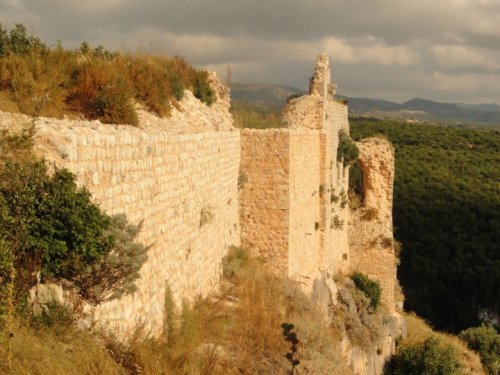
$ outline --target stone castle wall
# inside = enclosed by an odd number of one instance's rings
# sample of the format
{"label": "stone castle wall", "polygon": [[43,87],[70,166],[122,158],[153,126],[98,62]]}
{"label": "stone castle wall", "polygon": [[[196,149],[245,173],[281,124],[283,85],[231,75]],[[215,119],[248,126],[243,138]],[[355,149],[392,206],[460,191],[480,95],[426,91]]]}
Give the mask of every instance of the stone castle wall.
{"label": "stone castle wall", "polygon": [[[348,205],[349,168],[336,158],[339,144],[339,131],[349,132],[347,104],[334,98],[335,86],[331,81],[329,63],[326,55],[321,55],[317,58],[309,93],[290,101],[284,112],[285,128],[270,130],[243,130],[242,135],[241,172],[251,180],[240,191],[242,243],[271,263],[274,269],[307,287],[313,287],[316,280],[325,272],[330,275],[348,274],[357,271],[364,273],[379,282],[382,288],[382,302],[390,312],[394,312],[394,287],[396,278],[392,231],[392,186],[394,174],[394,157],[392,148],[384,141],[370,140],[359,144],[362,172],[365,177],[366,191],[363,207],[352,212]],[[376,218],[366,221],[366,212],[377,210]]]}
{"label": "stone castle wall", "polygon": [[289,203],[290,207],[289,244],[289,277],[306,285],[311,285],[319,272],[321,232],[320,223],[320,202],[321,198],[320,187],[321,183],[320,174],[320,131],[303,128],[289,130],[290,150],[289,158],[290,162],[289,179],[290,190]]}
{"label": "stone castle wall", "polygon": [[240,198],[241,242],[242,246],[254,254],[261,257],[268,262],[276,274],[283,276],[288,276],[289,221],[290,217],[289,193],[290,187],[288,182],[289,166],[289,135],[284,129],[257,130],[246,129],[241,131],[241,145],[240,190]]}
{"label": "stone castle wall", "polygon": [[[137,323],[143,324],[146,330],[156,334],[162,329],[165,286],[169,284],[178,303],[183,299],[192,300],[199,295],[204,296],[216,289],[222,272],[221,260],[230,245],[240,245],[240,226],[237,182],[240,162],[240,134],[232,128],[231,119],[226,106],[207,108],[186,91],[186,97],[180,104],[180,110],[175,110],[169,119],[161,119],[145,113],[141,113],[141,127],[104,125],[97,122],[42,119],[37,120],[37,150],[51,162],[55,162],[58,167],[65,167],[77,175],[79,185],[87,186],[94,200],[109,214],[125,213],[131,223],[143,223],[139,240],[151,246],[137,282],[138,290],[132,295],[98,306],[93,313],[95,319],[115,328],[118,332],[132,332]],[[0,120],[3,124],[28,122],[25,117],[2,114]]]}
{"label": "stone castle wall", "polygon": [[[188,92],[167,120],[140,111],[140,127],[104,125],[99,122],[37,119],[37,150],[50,161],[75,173],[80,184],[86,186],[103,209],[109,213],[126,213],[131,223],[144,222],[139,240],[152,245],[138,281],[138,291],[132,295],[98,306],[94,312],[95,319],[130,333],[138,322],[154,334],[162,329],[165,286],[169,284],[177,302],[205,295],[216,289],[222,272],[221,262],[229,246],[239,244],[265,260],[277,275],[291,278],[310,289],[321,277],[360,271],[379,281],[383,290],[383,301],[390,311],[394,311],[394,284],[396,279],[392,238],[392,212],[393,149],[384,142],[371,140],[360,144],[360,161],[365,177],[365,206],[351,213],[347,204],[348,170],[337,157],[340,130],[349,131],[347,105],[334,99],[335,85],[331,82],[328,58],[321,54],[317,61],[309,93],[290,102],[284,113],[286,128],[262,130],[234,130],[227,90],[211,75],[219,100],[208,108]],[[27,121],[23,116],[0,114],[0,124]],[[379,210],[376,221],[364,221],[362,213],[371,207]]]}

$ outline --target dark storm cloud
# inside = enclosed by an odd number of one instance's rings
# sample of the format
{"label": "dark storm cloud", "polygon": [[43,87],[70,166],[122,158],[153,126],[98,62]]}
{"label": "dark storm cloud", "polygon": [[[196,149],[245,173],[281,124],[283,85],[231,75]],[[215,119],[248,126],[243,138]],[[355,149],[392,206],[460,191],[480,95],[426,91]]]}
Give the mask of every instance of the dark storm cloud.
{"label": "dark storm cloud", "polygon": [[92,0],[82,1],[52,0],[2,0],[0,4],[1,22],[9,25],[21,21],[50,44],[62,39],[66,45],[76,46],[83,40],[113,48],[150,51],[183,55],[197,64],[220,70],[230,63],[236,80],[273,82],[305,87],[315,54],[324,51],[333,59],[335,78],[346,93],[397,99],[419,96],[445,100],[452,97],[465,101],[483,99],[500,102],[500,0],[421,0],[417,1],[395,0],[216,0]]}

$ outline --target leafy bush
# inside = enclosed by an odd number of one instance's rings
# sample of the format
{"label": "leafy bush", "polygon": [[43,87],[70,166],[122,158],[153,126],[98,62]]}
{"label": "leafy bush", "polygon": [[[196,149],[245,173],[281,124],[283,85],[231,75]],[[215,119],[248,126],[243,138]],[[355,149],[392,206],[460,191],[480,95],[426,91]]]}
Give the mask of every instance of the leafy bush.
{"label": "leafy bush", "polygon": [[135,280],[139,278],[139,272],[142,265],[147,257],[146,252],[149,247],[145,247],[142,243],[135,241],[141,229],[141,225],[135,225],[129,224],[125,214],[119,214],[111,217],[108,225],[103,233],[103,237],[111,246],[112,250],[82,271],[74,277],[73,282],[78,288],[82,296],[88,301],[95,303],[99,303],[108,300],[114,299],[136,291]]}
{"label": "leafy bush", "polygon": [[443,347],[435,337],[428,337],[424,342],[403,347],[398,350],[397,354],[392,357],[384,372],[387,375],[456,375],[460,367],[455,351],[451,346]]}
{"label": "leafy bush", "polygon": [[349,166],[358,159],[359,155],[359,150],[355,142],[352,141],[348,133],[343,130],[339,130],[339,143],[337,151],[337,162],[343,162],[344,166]]}
{"label": "leafy bush", "polygon": [[161,67],[155,60],[145,56],[141,58],[132,58],[128,70],[129,77],[135,86],[135,99],[145,105],[149,111],[153,112],[161,117],[169,114],[171,109],[168,99],[171,95],[171,91],[170,79],[166,70]]}
{"label": "leafy bush", "polygon": [[10,53],[17,54],[27,54],[34,50],[42,52],[46,51],[46,46],[41,42],[39,38],[33,36],[29,36],[25,26],[17,23],[9,32],[0,26],[0,56],[4,56]]}
{"label": "leafy bush", "polygon": [[5,132],[0,135],[0,238],[4,238],[5,246],[11,254],[2,255],[3,263],[8,262],[9,256],[14,259],[16,294],[17,302],[24,300],[30,288],[40,280],[49,281],[64,279],[70,281],[89,302],[96,303],[114,298],[134,290],[134,281],[138,276],[139,269],[146,257],[146,247],[134,241],[140,228],[128,225],[124,216],[110,217],[91,201],[90,193],[84,188],[77,187],[74,175],[66,170],[56,170],[50,174],[44,161],[35,157],[32,151],[33,130],[29,129],[19,136],[11,135]]}
{"label": "leafy bush", "polygon": [[350,277],[354,282],[356,287],[366,295],[366,297],[370,299],[370,306],[374,311],[378,306],[380,301],[381,295],[381,291],[380,286],[378,282],[372,280],[365,275],[361,273],[356,272]]}
{"label": "leafy bush", "polygon": [[361,200],[363,200],[364,196],[363,176],[360,163],[358,162],[353,162],[349,170],[349,191],[352,195],[356,195]]}
{"label": "leafy bush", "polygon": [[466,342],[469,348],[479,353],[482,363],[490,375],[498,375],[500,372],[500,335],[495,328],[485,325],[478,327],[470,328],[461,332],[459,337]]}
{"label": "leafy bush", "polygon": [[339,283],[338,298],[339,303],[332,311],[332,326],[337,332],[339,337],[348,337],[352,345],[369,350],[375,346],[380,341],[383,330],[382,325],[382,314],[372,309],[370,305],[370,299],[351,282],[347,278],[343,283]]}

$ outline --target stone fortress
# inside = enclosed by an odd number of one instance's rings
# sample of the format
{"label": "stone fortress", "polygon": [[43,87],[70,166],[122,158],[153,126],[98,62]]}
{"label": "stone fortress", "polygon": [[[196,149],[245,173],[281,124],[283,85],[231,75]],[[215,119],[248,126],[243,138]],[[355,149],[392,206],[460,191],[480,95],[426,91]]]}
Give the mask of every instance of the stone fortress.
{"label": "stone fortress", "polygon": [[[241,246],[264,259],[275,273],[299,282],[304,289],[319,294],[338,275],[359,271],[378,281],[382,288],[382,308],[396,317],[395,302],[396,269],[392,222],[392,191],[394,172],[394,151],[387,141],[369,138],[359,144],[364,194],[360,209],[352,211],[346,203],[349,171],[336,157],[340,130],[349,131],[347,104],[335,98],[335,85],[331,80],[328,56],[321,54],[317,59],[308,94],[291,100],[284,112],[285,128],[261,130],[233,128],[228,89],[212,74],[210,79],[218,97],[216,103],[209,108],[188,92],[169,118],[163,119],[141,110],[139,127],[108,125],[95,121],[77,121],[37,118],[37,151],[50,161],[75,173],[80,184],[85,185],[107,213],[125,213],[131,223],[144,223],[139,240],[151,246],[134,294],[98,306],[93,312],[93,318],[126,332],[139,323],[152,333],[162,330],[165,287],[170,287],[177,302],[207,295],[216,290],[222,273],[222,259],[231,245]],[[358,369],[359,373],[377,373],[380,365],[365,357]],[[0,121],[4,124],[21,119],[20,115],[0,114]],[[385,357],[394,349],[394,334],[383,349]],[[335,288],[326,288],[331,299]],[[375,217],[366,221],[366,213]]]}

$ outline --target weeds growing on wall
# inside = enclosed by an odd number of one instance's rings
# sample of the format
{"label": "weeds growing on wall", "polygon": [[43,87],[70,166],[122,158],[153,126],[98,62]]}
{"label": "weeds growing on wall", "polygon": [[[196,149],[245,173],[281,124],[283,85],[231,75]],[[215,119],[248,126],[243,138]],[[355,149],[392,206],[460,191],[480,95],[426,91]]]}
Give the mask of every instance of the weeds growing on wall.
{"label": "weeds growing on wall", "polygon": [[378,306],[380,301],[381,295],[381,289],[379,283],[370,279],[370,278],[362,273],[356,272],[351,277],[355,284],[358,289],[363,292],[370,301],[370,305],[371,309],[375,310]]}
{"label": "weeds growing on wall", "polygon": [[160,116],[168,116],[172,102],[182,99],[185,89],[191,90],[197,98],[210,106],[216,99],[214,90],[209,85],[207,72],[195,69],[180,57],[169,58],[165,57],[111,53],[102,47],[92,48],[85,41],[78,50],[66,50],[60,45],[49,47],[42,43],[38,37],[29,36],[24,25],[17,24],[9,31],[0,26],[0,110],[53,117],[61,117],[65,115],[76,117],[82,115],[89,119],[98,119],[106,123],[137,125],[137,115],[135,110],[134,101],[142,104],[150,111]]}

